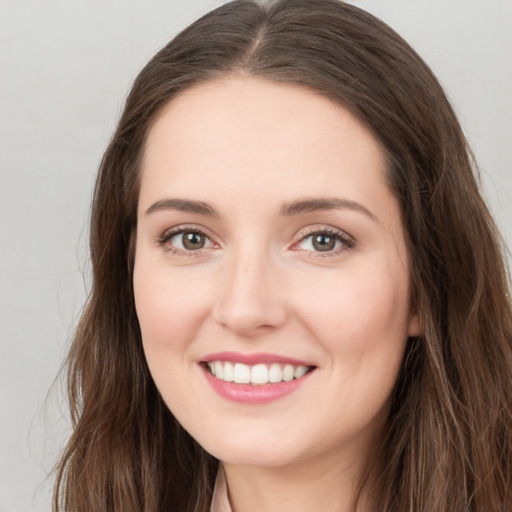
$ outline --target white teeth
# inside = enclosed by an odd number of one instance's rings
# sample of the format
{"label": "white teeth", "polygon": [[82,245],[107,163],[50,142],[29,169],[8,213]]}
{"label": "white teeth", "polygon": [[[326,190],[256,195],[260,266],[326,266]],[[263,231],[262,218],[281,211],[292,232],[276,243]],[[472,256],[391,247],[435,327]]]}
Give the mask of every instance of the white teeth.
{"label": "white teeth", "polygon": [[225,362],[224,365],[224,369],[223,380],[227,382],[233,382],[234,380],[234,371],[233,364],[229,362]]}
{"label": "white teeth", "polygon": [[294,378],[298,379],[306,374],[308,370],[308,367],[303,365],[296,367],[294,373]]}
{"label": "white teeth", "polygon": [[266,364],[259,364],[252,367],[251,372],[251,384],[266,384],[269,380],[269,373]]}
{"label": "white teeth", "polygon": [[216,361],[215,364],[215,376],[219,379],[223,379],[223,374],[224,366],[222,362],[218,361]]}
{"label": "white teeth", "polygon": [[251,377],[251,371],[249,366],[241,363],[236,363],[234,366],[234,370],[233,374],[235,383],[244,384],[249,384]]}
{"label": "white teeth", "polygon": [[281,365],[277,364],[273,364],[270,366],[269,373],[269,382],[274,383],[280,382],[283,380],[282,377],[282,372]]}
{"label": "white teeth", "polygon": [[281,365],[283,364],[275,363],[269,365],[263,364],[258,364],[251,366],[241,363],[234,363],[221,361],[207,362],[207,365],[213,375],[218,379],[239,384],[246,384],[261,385],[271,383],[288,382],[294,379],[298,379],[302,377],[309,371],[309,367],[305,365],[295,366],[291,364]]}
{"label": "white teeth", "polygon": [[294,367],[291,365],[285,365],[284,369],[283,370],[283,380],[286,382],[293,380],[294,376]]}

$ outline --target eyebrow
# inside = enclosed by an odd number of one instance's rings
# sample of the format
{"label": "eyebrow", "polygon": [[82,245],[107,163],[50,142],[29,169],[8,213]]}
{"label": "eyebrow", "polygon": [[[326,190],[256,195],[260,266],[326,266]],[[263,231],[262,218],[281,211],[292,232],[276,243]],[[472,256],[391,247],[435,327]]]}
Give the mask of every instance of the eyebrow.
{"label": "eyebrow", "polygon": [[147,215],[157,211],[166,210],[175,210],[203,215],[216,218],[220,217],[217,211],[205,202],[184,199],[170,198],[155,202],[146,210],[145,214]]}
{"label": "eyebrow", "polygon": [[[294,216],[307,213],[326,210],[338,210],[347,209],[362,213],[371,219],[377,221],[376,216],[369,210],[359,203],[351,200],[340,198],[302,198],[283,204],[280,210],[280,215],[286,217]],[[219,213],[211,206],[205,202],[185,199],[173,198],[168,198],[156,202],[149,207],[145,213],[147,215],[157,211],[168,210],[174,210],[198,214],[214,218],[220,218]]]}
{"label": "eyebrow", "polygon": [[362,213],[377,222],[376,216],[372,212],[362,205],[354,201],[342,198],[304,198],[283,204],[280,212],[282,216],[291,216],[318,211],[327,210],[336,210],[347,209]]}

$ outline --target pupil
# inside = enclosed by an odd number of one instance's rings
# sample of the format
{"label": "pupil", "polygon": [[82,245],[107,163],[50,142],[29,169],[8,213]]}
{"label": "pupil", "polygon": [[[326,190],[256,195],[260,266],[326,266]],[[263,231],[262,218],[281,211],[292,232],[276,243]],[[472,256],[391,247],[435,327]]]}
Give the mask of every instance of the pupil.
{"label": "pupil", "polygon": [[335,238],[328,235],[319,234],[319,235],[314,236],[313,241],[313,245],[316,250],[321,251],[329,251],[333,249],[335,245]]}
{"label": "pupil", "polygon": [[187,249],[192,250],[199,249],[203,247],[205,242],[204,236],[199,233],[189,232],[188,233],[184,233],[183,238],[183,246]]}

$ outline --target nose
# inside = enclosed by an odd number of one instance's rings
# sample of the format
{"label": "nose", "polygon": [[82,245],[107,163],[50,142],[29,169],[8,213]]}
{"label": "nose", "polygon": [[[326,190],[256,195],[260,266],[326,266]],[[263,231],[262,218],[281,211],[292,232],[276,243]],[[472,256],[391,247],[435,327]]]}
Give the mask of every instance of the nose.
{"label": "nose", "polygon": [[223,272],[220,294],[214,309],[214,315],[216,322],[239,336],[253,338],[277,329],[286,322],[287,312],[285,297],[285,292],[278,268],[264,255],[258,256],[253,254],[239,257],[226,262],[226,266]]}

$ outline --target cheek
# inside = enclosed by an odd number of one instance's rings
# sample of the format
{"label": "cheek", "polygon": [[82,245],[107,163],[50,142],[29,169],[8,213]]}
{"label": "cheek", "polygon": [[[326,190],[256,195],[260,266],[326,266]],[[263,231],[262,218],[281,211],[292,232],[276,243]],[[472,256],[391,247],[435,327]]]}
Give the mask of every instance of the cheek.
{"label": "cheek", "polygon": [[341,275],[332,279],[328,284],[312,281],[302,282],[307,293],[301,294],[297,293],[297,308],[303,312],[301,316],[308,329],[334,359],[339,358],[343,361],[350,361],[354,370],[371,363],[377,365],[383,359],[390,359],[400,361],[407,337],[409,313],[408,284],[404,276],[396,272],[378,272],[367,268],[365,272],[345,272]]}
{"label": "cheek", "polygon": [[352,275],[348,273],[326,284],[318,282],[312,282],[306,285],[307,293],[302,296],[300,306],[306,317],[316,324],[320,329],[346,335],[380,330],[383,335],[387,332],[397,329],[401,330],[406,325],[409,307],[407,288],[404,284],[389,277],[370,273],[364,273]]}
{"label": "cheek", "polygon": [[[135,267],[133,280],[136,309],[141,331],[144,352],[151,375],[165,402],[171,411],[179,418],[188,418],[190,405],[189,395],[196,393],[197,382],[190,378],[190,371],[196,371],[195,362],[191,354],[191,348],[206,315],[207,308],[203,299],[209,292],[196,286],[194,280],[184,278],[182,274],[169,271],[164,267],[144,262],[142,258]],[[196,415],[202,416],[202,412],[198,411]]]}
{"label": "cheek", "polygon": [[[151,369],[163,365],[169,366],[183,359],[184,354],[183,350],[188,346],[205,317],[205,307],[203,297],[208,295],[207,289],[197,287],[197,279],[187,278],[179,273],[172,273],[158,265],[146,264],[142,259],[135,266],[133,283],[136,309],[141,331],[143,344],[147,359]],[[168,358],[174,354],[177,358]]]}
{"label": "cheek", "polygon": [[408,287],[405,279],[395,279],[392,272],[389,276],[373,272],[355,273],[351,276],[347,271],[337,284],[332,283],[327,291],[307,282],[306,287],[316,295],[305,294],[301,303],[296,306],[301,309],[303,322],[312,337],[321,346],[326,357],[323,361],[331,376],[336,390],[324,405],[327,417],[335,416],[340,425],[349,425],[355,431],[362,425],[373,424],[374,418],[382,418],[379,412],[384,411],[396,381],[402,361],[407,339],[407,328],[409,312]]}

